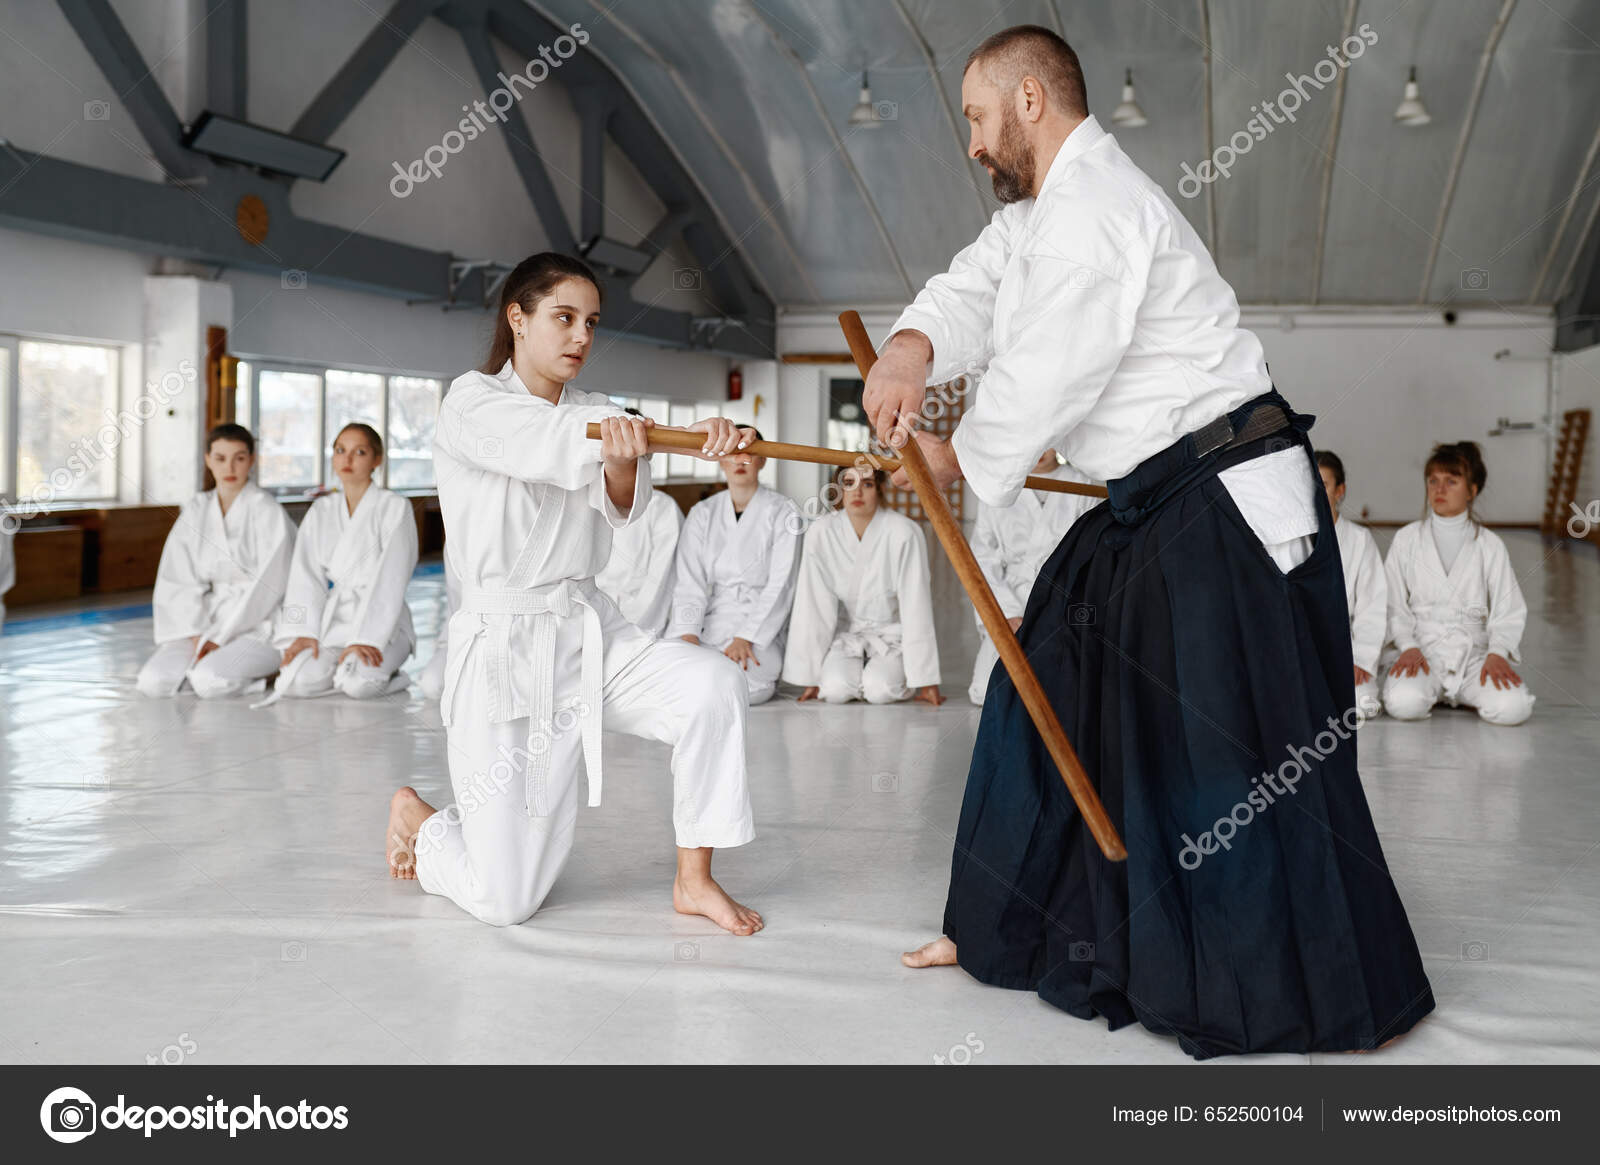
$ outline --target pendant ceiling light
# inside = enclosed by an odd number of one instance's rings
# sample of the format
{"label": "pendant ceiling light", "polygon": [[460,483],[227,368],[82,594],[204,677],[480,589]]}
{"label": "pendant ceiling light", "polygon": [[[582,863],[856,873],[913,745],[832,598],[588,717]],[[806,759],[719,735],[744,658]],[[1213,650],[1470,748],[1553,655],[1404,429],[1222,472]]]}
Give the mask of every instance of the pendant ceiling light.
{"label": "pendant ceiling light", "polygon": [[1120,103],[1111,115],[1111,122],[1115,125],[1136,128],[1148,125],[1148,118],[1137,101],[1130,67],[1126,72]]}
{"label": "pendant ceiling light", "polygon": [[1415,66],[1411,66],[1403,97],[1393,116],[1395,121],[1404,126],[1415,127],[1426,125],[1431,122],[1431,116],[1426,109],[1421,99]]}
{"label": "pendant ceiling light", "polygon": [[853,127],[876,129],[882,125],[873,102],[866,72],[864,70],[857,104],[849,115],[848,124]]}

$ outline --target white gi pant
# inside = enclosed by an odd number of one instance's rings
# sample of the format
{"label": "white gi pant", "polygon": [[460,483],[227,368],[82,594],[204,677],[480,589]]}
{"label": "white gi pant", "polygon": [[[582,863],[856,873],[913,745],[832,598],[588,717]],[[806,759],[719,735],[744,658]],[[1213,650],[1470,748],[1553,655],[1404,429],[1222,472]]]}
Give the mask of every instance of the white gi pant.
{"label": "white gi pant", "polygon": [[[1430,671],[1402,677],[1390,672],[1383,685],[1383,705],[1389,716],[1402,720],[1416,720],[1429,717],[1433,705],[1441,702],[1474,708],[1482,721],[1503,726],[1520,725],[1530,717],[1535,699],[1525,684],[1499,689],[1478,679],[1487,656],[1487,651],[1473,651],[1467,657],[1460,674],[1444,673],[1432,658],[1428,660]],[[1452,691],[1457,693],[1452,697],[1445,694]]]}
{"label": "white gi pant", "polygon": [[[410,644],[404,631],[397,627],[388,643],[381,648],[383,660],[379,667],[368,666],[353,654],[338,662],[344,647],[320,644],[318,655],[298,664],[299,655],[279,678],[277,691],[285,698],[314,698],[338,692],[355,699],[370,699],[386,694],[391,688],[391,682],[410,654]],[[293,672],[286,685],[284,679],[291,668]]]}
{"label": "white gi pant", "polygon": [[1366,682],[1355,686],[1355,702],[1358,724],[1377,716],[1382,712],[1382,704],[1379,681],[1376,674]]}
{"label": "white gi pant", "polygon": [[906,682],[900,640],[896,636],[845,631],[836,636],[824,658],[818,693],[821,699],[831,704],[863,699],[875,705],[903,700],[911,694]]}
{"label": "white gi pant", "polygon": [[448,653],[446,637],[441,633],[433,654],[418,677],[418,688],[426,699],[436,701],[441,697],[444,686]]}
{"label": "white gi pant", "polygon": [[[747,689],[748,705],[753,706],[770,701],[775,694],[782,670],[784,655],[782,643],[777,642],[762,644],[752,644],[751,649],[755,658],[742,665],[743,674]],[[713,648],[720,655],[732,641],[733,636],[715,645],[703,639],[702,646]]]}
{"label": "white gi pant", "polygon": [[984,703],[992,669],[1000,663],[998,651],[986,631],[980,630],[980,643],[974,665],[973,677],[969,686],[968,695],[971,703],[980,706]]}
{"label": "white gi pant", "polygon": [[222,645],[190,668],[196,646],[187,639],[174,640],[161,644],[139,671],[137,689],[146,696],[158,698],[174,695],[184,677],[200,698],[226,697],[240,693],[255,681],[264,679],[277,671],[282,656],[263,633],[249,633]]}
{"label": "white gi pant", "polygon": [[[549,817],[530,817],[525,796],[529,719],[489,723],[486,694],[470,675],[463,676],[454,693],[447,751],[456,803],[424,821],[416,842],[416,873],[423,890],[448,897],[477,918],[492,925],[513,925],[528,919],[540,906],[570,856],[576,830],[582,744],[577,707],[581,700],[582,619],[562,620],[556,636],[555,729],[549,740]],[[673,820],[677,846],[726,848],[746,844],[755,836],[745,771],[745,694],[733,661],[677,639],[653,642],[631,662],[614,667],[608,646],[602,701],[603,728],[672,744]]]}

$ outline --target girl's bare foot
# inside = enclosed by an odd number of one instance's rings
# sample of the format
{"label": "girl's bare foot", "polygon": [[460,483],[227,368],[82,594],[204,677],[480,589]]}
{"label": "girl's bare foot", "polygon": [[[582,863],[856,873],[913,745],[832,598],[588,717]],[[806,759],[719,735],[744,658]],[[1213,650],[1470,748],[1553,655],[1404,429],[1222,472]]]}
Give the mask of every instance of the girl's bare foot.
{"label": "girl's bare foot", "polygon": [[673,905],[679,913],[704,916],[734,934],[744,936],[752,935],[764,927],[764,921],[759,913],[734,901],[708,873],[702,875],[688,874],[680,870],[673,885]]}
{"label": "girl's bare foot", "polygon": [[385,846],[391,878],[415,879],[415,841],[422,825],[435,811],[409,785],[398,790],[392,797],[385,839]]}
{"label": "girl's bare foot", "polygon": [[903,953],[901,957],[903,964],[909,967],[918,968],[943,965],[955,965],[957,961],[957,948],[953,941],[946,937],[941,937],[920,947],[914,951]]}

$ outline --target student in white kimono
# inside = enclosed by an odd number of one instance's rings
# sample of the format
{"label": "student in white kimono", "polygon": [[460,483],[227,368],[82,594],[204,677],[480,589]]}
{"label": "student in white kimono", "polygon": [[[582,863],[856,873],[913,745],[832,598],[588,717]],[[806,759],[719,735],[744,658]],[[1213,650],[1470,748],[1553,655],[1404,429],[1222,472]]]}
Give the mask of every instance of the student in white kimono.
{"label": "student in white kimono", "polygon": [[[981,502],[971,548],[1013,632],[1020,626],[1032,589],[1042,567],[1076,519],[1096,504],[1096,500],[1087,496],[1024,489],[1011,506],[994,507]],[[968,694],[972,704],[982,706],[999,653],[974,610],[980,641]],[[1030,474],[1087,484],[1088,479],[1065,462],[1053,449],[1046,449]]]}
{"label": "student in white kimono", "polygon": [[1486,483],[1486,469],[1475,442],[1436,445],[1424,468],[1428,505],[1426,517],[1397,531],[1386,560],[1389,637],[1400,653],[1390,666],[1383,688],[1383,706],[1390,716],[1405,720],[1425,719],[1437,702],[1473,707],[1487,723],[1509,726],[1522,724],[1531,715],[1534,699],[1511,663],[1520,661],[1519,649],[1528,609],[1502,540],[1479,522],[1471,507]]}
{"label": "student in white kimono", "polygon": [[942,703],[926,540],[917,523],[880,505],[885,472],[865,467],[844,467],[835,472],[834,483],[841,491],[840,507],[813,524],[806,533],[782,678],[805,689],[798,700],[821,699],[832,704],[860,700],[878,704],[902,701],[916,691],[916,699],[936,706]]}
{"label": "student in white kimono", "polygon": [[[490,925],[514,925],[535,913],[567,861],[576,833],[580,763],[587,772],[590,806],[601,804],[601,726],[671,744],[673,821],[678,849],[672,902],[679,913],[703,915],[737,935],[761,930],[761,915],[731,899],[711,877],[712,848],[743,845],[754,837],[745,766],[745,699],[739,670],[727,659],[676,641],[655,640],[628,622],[593,580],[608,558],[612,532],[643,518],[649,493],[648,420],[629,417],[606,398],[570,385],[590,353],[601,295],[589,267],[571,256],[545,252],[522,261],[505,280],[488,361],[453,381],[441,405],[434,448],[438,492],[447,532],[446,553],[460,586],[461,604],[453,618],[441,710],[455,802],[440,813],[405,786],[392,797],[385,841],[392,876],[412,878]],[[700,455],[719,458],[751,438],[720,417],[689,427],[706,437]],[[586,437],[589,423],[599,423],[602,440]]]}
{"label": "student in white kimono", "polygon": [[419,689],[426,699],[436,701],[440,698],[443,690],[448,654],[448,632],[449,622],[460,606],[460,596],[459,585],[450,566],[449,554],[445,554],[443,568],[446,596],[445,617],[439,626],[432,655],[418,678]]}
{"label": "student in white kimono", "polygon": [[249,480],[254,461],[254,438],[246,428],[232,423],[216,426],[207,437],[206,464],[216,481],[216,488],[198,493],[183,505],[161,553],[153,599],[155,652],[138,672],[137,690],[150,697],[175,696],[186,681],[200,698],[235,695],[278,671],[280,656],[272,644],[272,623],[284,596],[295,539],[294,523],[274,497]]}
{"label": "student in white kimono", "polygon": [[1337,454],[1324,450],[1316,453],[1319,473],[1332,510],[1342,564],[1350,623],[1357,714],[1361,723],[1379,714],[1382,708],[1378,678],[1380,653],[1386,640],[1387,612],[1387,584],[1383,563],[1374,539],[1367,528],[1342,517],[1341,507],[1346,494],[1345,470]]}
{"label": "student in white kimono", "polygon": [[[685,516],[672,497],[652,487],[643,521],[630,523],[614,535],[610,557],[605,567],[596,575],[596,585],[617,604],[625,618],[654,637],[662,637],[670,613],[674,557]],[[636,416],[643,415],[630,407],[627,412]]]}
{"label": "student in white kimono", "polygon": [[404,594],[418,557],[415,517],[408,499],[372,483],[373,472],[383,462],[382,438],[368,425],[351,422],[334,439],[332,465],[341,489],[316,499],[300,525],[275,643],[283,652],[275,694],[287,697],[316,697],[336,692],[363,700],[403,689],[408,681],[400,668],[415,648],[415,632]]}
{"label": "student in white kimono", "polygon": [[681,532],[675,565],[671,615],[666,635],[721,652],[743,668],[751,706],[771,700],[783,670],[785,632],[794,593],[804,521],[797,506],[790,498],[758,484],[758,475],[767,459],[740,451],[721,460],[728,487],[693,506]]}

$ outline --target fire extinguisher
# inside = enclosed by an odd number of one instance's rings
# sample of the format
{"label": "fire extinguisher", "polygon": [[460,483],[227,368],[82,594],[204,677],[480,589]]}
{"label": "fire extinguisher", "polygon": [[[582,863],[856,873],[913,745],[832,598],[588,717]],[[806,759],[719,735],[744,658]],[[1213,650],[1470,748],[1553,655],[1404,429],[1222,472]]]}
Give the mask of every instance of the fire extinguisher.
{"label": "fire extinguisher", "polygon": [[742,400],[742,373],[740,369],[736,368],[729,372],[728,379],[728,393],[727,400],[732,401]]}

